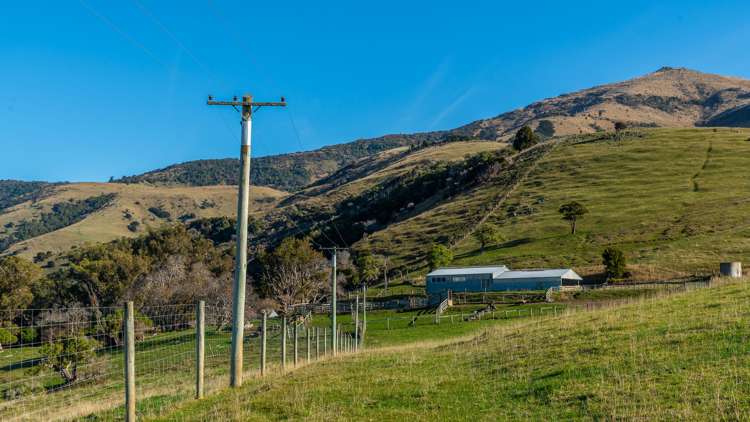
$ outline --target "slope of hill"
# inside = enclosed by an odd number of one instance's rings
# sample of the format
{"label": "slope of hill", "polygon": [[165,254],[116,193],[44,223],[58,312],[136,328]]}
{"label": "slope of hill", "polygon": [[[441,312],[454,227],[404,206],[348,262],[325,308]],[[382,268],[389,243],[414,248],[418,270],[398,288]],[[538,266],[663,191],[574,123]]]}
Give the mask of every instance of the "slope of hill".
{"label": "slope of hill", "polygon": [[[540,101],[521,109],[502,114],[496,117],[475,122],[458,129],[460,133],[485,139],[507,139],[521,126],[526,124],[537,128],[540,121],[546,120],[551,122],[557,135],[565,135],[595,132],[601,130],[612,130],[615,122],[623,122],[632,127],[672,127],[717,126],[715,119],[719,115],[735,112],[750,104],[750,80],[703,73],[687,69],[666,67],[647,75],[622,82],[604,85]],[[744,126],[742,119],[734,119],[734,123],[726,126]]]}
{"label": "slope of hill", "polygon": [[[0,212],[0,239],[13,235],[24,222],[36,222],[62,204],[70,204],[104,196],[112,196],[111,200],[104,207],[82,215],[71,224],[56,228],[52,231],[12,244],[5,253],[16,253],[30,258],[40,252],[60,252],[84,243],[106,242],[121,237],[132,237],[152,227],[203,217],[232,216],[236,214],[237,189],[233,186],[189,187],[158,187],[134,184],[130,185],[109,183],[75,183],[56,186],[48,190],[43,198],[35,201],[27,201]],[[267,187],[253,187],[251,193],[253,215],[272,207],[287,194]]]}
{"label": "slope of hill", "polygon": [[[432,242],[450,244],[456,255],[455,264],[501,263],[520,268],[571,266],[586,275],[600,272],[601,252],[607,246],[624,249],[636,278],[652,278],[716,272],[719,260],[750,260],[750,227],[744,217],[750,210],[745,193],[750,187],[750,176],[743,170],[750,165],[750,131],[737,129],[646,129],[631,132],[620,139],[612,134],[577,136],[557,141],[557,146],[540,155],[526,177],[514,185],[502,182],[504,175],[444,202],[435,205],[425,212],[391,225],[358,242],[355,247],[389,255],[393,266],[416,270],[423,264]],[[479,245],[469,233],[484,220],[499,226],[504,240],[480,253]],[[559,205],[572,200],[582,202],[590,211],[578,224],[579,231],[573,236],[558,212]]]}
{"label": "slope of hill", "polygon": [[[255,185],[268,186],[287,191],[297,190],[334,172],[340,168],[361,159],[386,150],[398,147],[445,140],[447,136],[442,131],[424,134],[406,135],[391,135],[325,147],[312,151],[253,158],[251,168],[251,179]],[[234,185],[238,184],[239,163],[237,159],[220,159],[218,160],[197,160],[171,166],[139,175],[127,176],[114,181],[120,183],[147,183],[159,185],[187,185],[191,186]]]}
{"label": "slope of hill", "polygon": [[280,376],[249,379],[241,389],[228,389],[199,401],[191,401],[154,420],[174,421],[209,420],[649,420],[745,420],[750,418],[749,393],[750,360],[746,344],[750,329],[745,322],[750,286],[747,281],[592,311],[497,326],[465,338],[409,344],[311,364]]}
{"label": "slope of hill", "polygon": [[0,213],[5,209],[26,201],[37,199],[41,197],[52,187],[60,184],[56,184],[45,182],[30,182],[14,180],[0,180]]}
{"label": "slope of hill", "polygon": [[[479,120],[451,130],[410,134],[391,135],[325,147],[314,151],[257,158],[253,160],[253,183],[288,191],[296,191],[362,158],[392,148],[453,140],[465,140],[474,139],[507,141],[521,126],[528,125],[546,136],[584,134],[613,129],[615,122],[622,122],[632,127],[750,126],[750,80],[703,73],[687,69],[666,67],[647,75],[622,82],[598,86],[536,102],[524,108],[504,113],[492,118]],[[200,160],[175,165],[140,175],[125,177],[116,181],[128,183],[175,184],[199,186],[236,183],[238,161],[234,159]]]}

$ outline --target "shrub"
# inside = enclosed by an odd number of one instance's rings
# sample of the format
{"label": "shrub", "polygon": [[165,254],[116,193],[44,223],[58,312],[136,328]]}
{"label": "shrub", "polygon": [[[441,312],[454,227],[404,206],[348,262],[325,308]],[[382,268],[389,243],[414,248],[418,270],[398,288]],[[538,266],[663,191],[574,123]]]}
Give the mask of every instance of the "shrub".
{"label": "shrub", "polygon": [[4,350],[3,349],[3,345],[7,346],[16,343],[18,340],[17,336],[12,333],[10,328],[2,327],[0,330],[0,351]]}
{"label": "shrub", "polygon": [[166,219],[170,218],[171,214],[167,211],[159,207],[150,207],[149,206],[148,211],[154,215],[159,218]]}
{"label": "shrub", "polygon": [[428,265],[429,263],[430,271],[440,267],[448,265],[453,259],[453,252],[449,248],[444,245],[440,244],[434,244],[430,252]]}
{"label": "shrub", "polygon": [[517,131],[513,141],[513,148],[519,151],[529,148],[538,142],[538,137],[532,130],[528,125],[525,125]]}
{"label": "shrub", "polygon": [[614,248],[608,247],[603,251],[602,256],[603,264],[605,268],[605,275],[607,279],[616,278],[621,278],[625,275],[626,262],[625,257],[622,251]]}
{"label": "shrub", "polygon": [[140,225],[141,224],[137,221],[131,221],[127,226],[128,230],[132,232],[137,232]]}

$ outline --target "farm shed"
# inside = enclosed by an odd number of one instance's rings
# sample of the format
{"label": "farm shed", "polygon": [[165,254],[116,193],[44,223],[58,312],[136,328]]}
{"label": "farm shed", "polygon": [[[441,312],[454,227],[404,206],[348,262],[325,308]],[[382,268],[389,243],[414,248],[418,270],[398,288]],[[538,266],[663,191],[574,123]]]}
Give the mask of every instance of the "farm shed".
{"label": "farm shed", "polygon": [[426,291],[429,297],[445,297],[449,291],[458,292],[477,292],[531,290],[545,290],[552,287],[579,285],[582,278],[571,269],[516,270],[509,270],[506,266],[487,266],[485,267],[470,267],[440,268],[426,275]]}

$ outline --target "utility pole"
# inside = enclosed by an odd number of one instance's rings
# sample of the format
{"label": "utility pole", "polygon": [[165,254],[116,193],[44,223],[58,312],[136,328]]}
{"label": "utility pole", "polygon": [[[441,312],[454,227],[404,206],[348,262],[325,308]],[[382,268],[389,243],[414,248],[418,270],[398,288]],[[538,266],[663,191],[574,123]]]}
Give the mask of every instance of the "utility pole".
{"label": "utility pole", "polygon": [[208,97],[207,105],[230,106],[236,108],[241,106],[241,131],[240,176],[236,233],[237,237],[233,291],[233,313],[231,355],[230,386],[235,387],[241,386],[242,380],[245,294],[247,263],[247,231],[249,207],[250,168],[252,116],[253,111],[265,106],[287,106],[283,96],[280,102],[253,102],[251,94],[245,94],[240,102],[236,97],[231,101],[214,101],[213,97]]}
{"label": "utility pole", "polygon": [[348,248],[340,248],[335,246],[331,248],[321,248],[324,250],[332,250],[332,258],[331,297],[331,318],[332,334],[331,339],[332,351],[332,355],[335,356],[337,352],[338,341],[336,333],[337,333],[336,310],[337,312],[337,254],[338,250],[344,250]]}

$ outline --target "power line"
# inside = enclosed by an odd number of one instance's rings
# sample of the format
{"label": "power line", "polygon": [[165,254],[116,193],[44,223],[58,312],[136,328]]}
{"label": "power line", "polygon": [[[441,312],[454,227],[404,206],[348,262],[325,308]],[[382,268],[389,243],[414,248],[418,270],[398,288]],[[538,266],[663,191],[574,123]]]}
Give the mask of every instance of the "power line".
{"label": "power line", "polygon": [[224,85],[229,85],[223,79],[219,77],[206,65],[172,32],[144,5],[138,0],[131,0],[140,10],[144,14],[148,17],[165,33],[170,37],[172,41],[194,61],[209,77],[212,83],[216,82],[217,80]]}
{"label": "power line", "polygon": [[113,30],[126,39],[132,44],[144,52],[156,62],[166,69],[170,68],[162,61],[150,50],[143,44],[128,33],[121,29],[104,15],[98,12],[84,0],[79,0],[80,4],[85,8],[93,15],[103,22]]}

